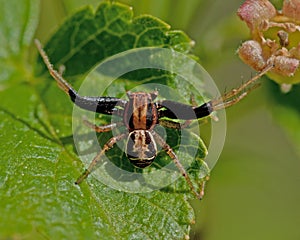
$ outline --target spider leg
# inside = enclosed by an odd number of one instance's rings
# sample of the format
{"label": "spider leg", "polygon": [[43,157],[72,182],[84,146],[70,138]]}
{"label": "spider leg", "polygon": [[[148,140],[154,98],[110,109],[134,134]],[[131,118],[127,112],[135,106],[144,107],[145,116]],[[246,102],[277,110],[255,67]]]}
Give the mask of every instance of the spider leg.
{"label": "spider leg", "polygon": [[159,119],[158,122],[158,124],[164,127],[174,129],[182,129],[182,125],[184,124],[181,124],[178,122],[171,121],[166,119]]}
{"label": "spider leg", "polygon": [[196,100],[195,99],[195,95],[192,93],[191,92],[190,99],[190,103],[191,103],[193,107],[197,106]]}
{"label": "spider leg", "polygon": [[273,68],[273,65],[269,65],[263,70],[255,76],[243,84],[238,88],[234,89],[229,92],[228,92],[221,97],[214,100],[210,101],[212,109],[212,111],[214,111],[226,108],[235,104],[244,98],[251,91],[259,86],[259,84],[255,84],[256,81],[265,74]]}
{"label": "spider leg", "polygon": [[209,179],[209,176],[205,177],[204,179],[199,186],[200,190],[200,195],[203,196],[204,196],[205,192],[205,189],[206,183]]}
{"label": "spider leg", "polygon": [[48,57],[46,53],[43,49],[41,43],[36,38],[35,43],[37,48],[50,74],[56,81],[58,85],[65,93],[69,95],[72,101],[78,106],[86,110],[104,114],[112,115],[113,114],[119,115],[122,111],[116,107],[117,105],[124,108],[127,102],[123,100],[117,98],[109,97],[94,97],[80,96],[67,82],[62,76],[62,74],[55,70]]}
{"label": "spider leg", "polygon": [[[190,98],[190,102],[194,108],[195,106],[196,108],[197,104],[195,99],[195,95],[192,93],[191,92]],[[184,128],[188,127],[193,121],[194,120],[186,120],[182,125],[181,127]]]}
{"label": "spider leg", "polygon": [[[189,126],[195,119],[200,119],[202,118],[210,115],[212,111],[211,107],[210,102],[202,104],[201,106],[196,107],[196,105],[195,100],[193,95],[191,95],[191,101],[192,105],[189,105],[173,101],[167,100],[162,100],[155,103],[158,111],[158,119],[160,120],[157,122],[165,127],[176,129],[185,128]],[[172,120],[160,119],[166,117],[172,119],[175,119],[186,120],[183,124],[175,123]],[[205,119],[204,122],[206,121]]]}
{"label": "spider leg", "polygon": [[193,107],[193,106],[173,101],[167,100],[161,100],[163,101],[158,101],[156,104],[158,111],[158,117],[159,121],[162,118],[166,117],[171,119],[175,119],[186,120],[187,123],[182,125],[186,125],[190,124],[190,120],[193,120],[203,118],[209,116],[213,111],[210,101],[201,105],[197,107]]}
{"label": "spider leg", "polygon": [[59,71],[57,72],[61,75],[59,76],[63,76],[63,72],[64,73],[66,69],[64,65],[60,65],[59,67]]}
{"label": "spider leg", "polygon": [[86,178],[87,178],[90,173],[93,172],[102,159],[102,157],[107,151],[113,147],[116,142],[121,140],[128,136],[128,134],[126,133],[124,133],[117,136],[113,137],[104,145],[102,149],[94,158],[87,169],[86,169],[76,181],[75,184],[78,185]]}
{"label": "spider leg", "polygon": [[201,191],[199,194],[194,187],[190,178],[182,164],[180,162],[177,156],[171,147],[154,131],[151,131],[152,134],[155,140],[162,148],[162,149],[166,151],[166,152],[173,161],[183,177],[185,178],[190,188],[193,193],[198,199],[202,199],[203,195],[201,194],[205,191],[201,190]]}
{"label": "spider leg", "polygon": [[199,106],[192,106],[185,104],[168,100],[163,100],[156,102],[156,106],[158,111],[158,119],[165,117],[169,118],[174,119],[188,120],[187,125],[189,120],[192,120],[206,117],[210,115],[214,111],[226,108],[235,104],[244,98],[248,93],[260,85],[254,83],[265,74],[273,68],[273,65],[268,65],[265,69],[242,85],[238,88],[232,90],[221,97],[207,102]]}
{"label": "spider leg", "polygon": [[[197,102],[196,102],[194,94],[192,93],[190,97],[190,101],[192,105],[195,108],[193,109],[197,108]],[[218,121],[218,120],[217,116],[213,115],[209,115],[210,118],[216,122]],[[207,118],[203,118],[203,120],[201,117],[201,122],[198,123],[202,124],[206,124],[208,122]],[[193,120],[187,120],[184,124],[184,126],[188,126],[192,121]],[[200,121],[199,118],[198,121]]]}
{"label": "spider leg", "polygon": [[46,53],[43,49],[41,44],[39,40],[35,39],[35,44],[42,58],[48,69],[50,74],[56,81],[59,87],[68,94],[69,94],[69,90],[73,88],[65,81],[60,73],[53,68],[53,66],[50,61],[49,58]]}
{"label": "spider leg", "polygon": [[88,127],[92,128],[94,130],[99,133],[112,131],[112,130],[118,126],[122,126],[123,124],[122,122],[114,123],[106,125],[101,126],[97,126],[97,125],[91,122],[86,119],[83,119],[83,123]]}
{"label": "spider leg", "polygon": [[[186,120],[186,121],[182,123],[176,122],[166,119],[159,119],[158,122],[158,124],[166,128],[175,129],[180,130],[178,129],[183,129],[189,126],[193,121],[194,120]],[[206,123],[207,121],[207,119],[202,119],[204,120],[200,119],[203,120],[200,122]]]}

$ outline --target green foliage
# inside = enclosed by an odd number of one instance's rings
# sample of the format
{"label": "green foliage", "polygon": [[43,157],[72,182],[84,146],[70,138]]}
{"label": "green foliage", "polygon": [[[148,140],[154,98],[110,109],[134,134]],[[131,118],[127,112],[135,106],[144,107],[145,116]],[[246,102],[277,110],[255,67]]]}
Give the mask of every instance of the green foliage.
{"label": "green foliage", "polygon": [[[158,19],[149,15],[144,15],[139,17],[133,18],[133,11],[127,6],[116,3],[112,4],[108,3],[101,4],[96,12],[90,7],[86,7],[81,10],[69,18],[52,37],[48,42],[45,49],[50,58],[52,63],[56,66],[64,65],[66,68],[65,77],[85,73],[92,68],[95,64],[108,57],[120,52],[130,49],[149,46],[164,47],[171,47],[178,51],[188,53],[192,46],[192,42],[182,31],[170,31],[170,26]],[[81,64],[84,59],[85,64]]]}
{"label": "green foliage", "polygon": [[[56,239],[66,238],[71,239],[110,239],[182,239],[189,234],[190,225],[194,220],[194,214],[187,200],[191,195],[183,178],[167,189],[146,194],[131,194],[114,190],[108,187],[91,177],[79,187],[74,185],[74,181],[82,171],[82,164],[75,152],[72,136],[72,104],[46,73],[44,65],[40,60],[38,67],[34,67],[37,77],[32,73],[34,64],[28,58],[31,43],[38,21],[38,0],[16,1],[1,1],[0,28],[6,37],[0,37],[0,62],[1,66],[0,105],[1,132],[0,133],[1,158],[0,171],[0,194],[1,198],[0,213],[0,238],[14,238],[37,239],[49,238]],[[85,7],[65,21],[45,46],[52,63],[57,67],[63,64],[66,68],[65,77],[82,76],[96,64],[107,57],[125,50],[142,46],[155,46],[171,48],[188,54],[192,45],[190,40],[182,31],[171,31],[167,24],[151,16],[141,16],[135,19],[130,8],[117,3],[103,3],[95,13],[91,7]],[[191,174],[195,182],[209,173],[200,160],[206,155],[206,149],[200,138],[194,136],[192,147],[199,148],[197,161],[193,163]],[[162,73],[167,80],[173,79],[170,74]],[[162,79],[156,71],[156,79]],[[75,85],[80,85],[77,77]]]}
{"label": "green foliage", "polygon": [[33,34],[38,22],[38,16],[39,0],[26,0],[21,2],[17,1],[10,1],[0,0],[1,7],[0,24],[1,33],[0,36],[0,64],[1,68],[0,77],[0,82],[6,80],[11,79],[15,79],[15,70],[24,70],[23,74],[27,72],[25,68],[19,65],[25,61],[28,53],[24,50],[30,45],[32,38]]}

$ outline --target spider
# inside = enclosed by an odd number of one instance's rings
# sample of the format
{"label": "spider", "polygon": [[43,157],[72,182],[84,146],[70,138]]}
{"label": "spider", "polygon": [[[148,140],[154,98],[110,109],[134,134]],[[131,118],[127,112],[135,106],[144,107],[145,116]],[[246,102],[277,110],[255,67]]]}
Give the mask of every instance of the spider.
{"label": "spider", "polygon": [[[154,102],[159,92],[155,91],[150,93],[142,92],[127,92],[128,100],[125,100],[113,97],[96,97],[80,96],[66,80],[64,79],[59,71],[55,70],[42,46],[36,38],[35,43],[40,54],[50,74],[56,81],[58,85],[70,98],[72,102],[81,108],[89,111],[93,111],[102,114],[111,115],[115,114],[123,119],[123,125],[129,130],[125,133],[122,133],[109,139],[100,152],[95,156],[90,164],[75,182],[75,184],[80,184],[90,173],[94,171],[104,154],[116,144],[120,140],[127,139],[125,151],[127,157],[133,165],[139,168],[145,168],[152,164],[158,154],[157,145],[159,145],[171,158],[183,177],[184,177],[192,192],[200,200],[204,194],[204,183],[199,192],[197,192],[187,172],[179,160],[174,151],[154,129],[157,123],[167,128],[176,129],[181,129],[182,125],[169,119],[176,119],[185,120],[187,124],[196,119],[200,119],[211,115],[212,112],[229,107],[235,104],[245,97],[257,84],[249,88],[253,83],[268,71],[272,66],[268,67],[239,87],[226,93],[222,97],[206,102],[199,106],[193,106],[169,100],[162,100]],[[111,131],[120,124],[115,123],[102,126],[98,126],[84,119],[84,123],[99,133]],[[176,108],[176,114],[171,110]]]}

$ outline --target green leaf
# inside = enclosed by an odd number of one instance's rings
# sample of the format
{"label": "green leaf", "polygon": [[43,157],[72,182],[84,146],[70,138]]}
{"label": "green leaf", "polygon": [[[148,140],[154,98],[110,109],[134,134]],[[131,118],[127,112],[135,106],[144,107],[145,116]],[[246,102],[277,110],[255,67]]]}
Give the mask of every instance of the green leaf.
{"label": "green leaf", "polygon": [[[17,21],[11,22],[1,22],[1,29],[9,34],[23,26],[17,38],[12,38],[8,41],[1,39],[1,53],[5,54],[5,60],[14,58],[12,75],[5,75],[6,85],[0,89],[0,116],[1,120],[0,145],[2,150],[0,154],[0,194],[1,198],[0,213],[0,238],[55,239],[173,239],[184,239],[189,233],[190,226],[194,221],[194,214],[187,200],[191,193],[183,178],[167,188],[149,193],[136,194],[117,191],[99,182],[95,177],[91,176],[79,186],[74,186],[74,181],[80,174],[83,168],[81,160],[77,157],[72,135],[72,104],[45,71],[44,65],[40,60],[35,72],[43,75],[38,78],[31,73],[30,63],[27,57],[36,23],[31,21],[38,18],[38,1],[22,1],[12,0],[9,4],[5,2],[1,11],[10,12]],[[114,54],[129,49],[144,46],[155,46],[173,48],[184,53],[190,53],[191,41],[183,32],[169,30],[169,25],[151,16],[141,16],[134,19],[130,7],[115,3],[102,3],[95,13],[90,7],[84,8],[66,20],[46,45],[46,50],[55,66],[66,65],[65,78],[83,75],[100,61]],[[206,153],[206,148],[199,137],[191,135],[190,147],[200,149],[190,171],[194,182],[200,180],[209,173],[202,160]],[[149,75],[149,72],[143,72],[140,76],[133,72],[130,76],[134,78],[117,82],[116,93]],[[172,82],[173,76],[165,72],[154,71],[152,81],[162,81],[176,87]],[[161,163],[167,160],[167,156],[160,156]],[[71,78],[76,87],[81,82]],[[101,124],[106,118],[100,118]],[[191,92],[187,88],[186,95]],[[20,43],[16,49],[16,42]],[[175,150],[177,144],[173,142]]]}
{"label": "green leaf", "polygon": [[[148,15],[144,15],[134,18],[132,9],[128,6],[116,3],[112,4],[106,2],[101,4],[95,13],[91,7],[86,7],[81,10],[69,18],[50,39],[46,45],[45,49],[51,60],[52,64],[57,67],[64,65],[66,69],[64,76],[72,76],[85,73],[102,60],[117,53],[130,49],[149,46],[164,47],[171,47],[182,52],[188,53],[191,49],[193,42],[181,31],[175,31],[169,30],[170,26],[155,17]],[[85,64],[81,64],[84,59]]]}
{"label": "green leaf", "polygon": [[16,70],[20,72],[20,66],[26,74],[27,69],[19,64],[26,60],[27,56],[27,52],[24,52],[29,46],[36,27],[38,23],[38,16],[39,0],[10,1],[0,0],[1,7],[0,14],[0,27],[1,31],[0,38],[0,64],[1,68],[0,75],[0,82],[6,80],[14,78],[14,74]]}

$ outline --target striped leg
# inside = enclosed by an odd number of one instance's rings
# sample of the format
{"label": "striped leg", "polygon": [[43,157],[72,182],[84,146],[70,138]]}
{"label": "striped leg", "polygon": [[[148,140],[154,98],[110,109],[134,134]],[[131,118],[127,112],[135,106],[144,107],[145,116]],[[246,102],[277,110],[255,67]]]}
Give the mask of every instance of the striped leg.
{"label": "striped leg", "polygon": [[163,148],[173,161],[183,177],[185,178],[190,188],[193,193],[198,199],[202,199],[204,191],[201,189],[200,193],[197,192],[193,185],[189,176],[184,168],[180,162],[177,156],[171,147],[155,132],[153,130],[151,133],[158,144]]}
{"label": "striped leg", "polygon": [[91,122],[86,119],[83,119],[83,123],[87,126],[91,128],[97,132],[99,133],[112,131],[115,128],[119,126],[121,126],[124,124],[120,122],[116,123],[108,124],[109,125],[98,126]]}
{"label": "striped leg", "polygon": [[263,70],[255,76],[249,80],[239,87],[227,93],[221,97],[217,99],[211,101],[212,110],[215,111],[229,107],[235,104],[244,98],[248,93],[260,85],[255,84],[256,81],[265,74],[270,71],[273,67],[273,65],[269,65]]}
{"label": "striped leg", "polygon": [[80,184],[84,179],[88,177],[89,174],[95,170],[97,166],[100,162],[101,161],[103,156],[107,151],[113,147],[115,143],[123,139],[129,135],[126,133],[124,133],[117,136],[113,137],[104,145],[102,149],[94,158],[87,169],[86,169],[76,181],[75,184]]}

